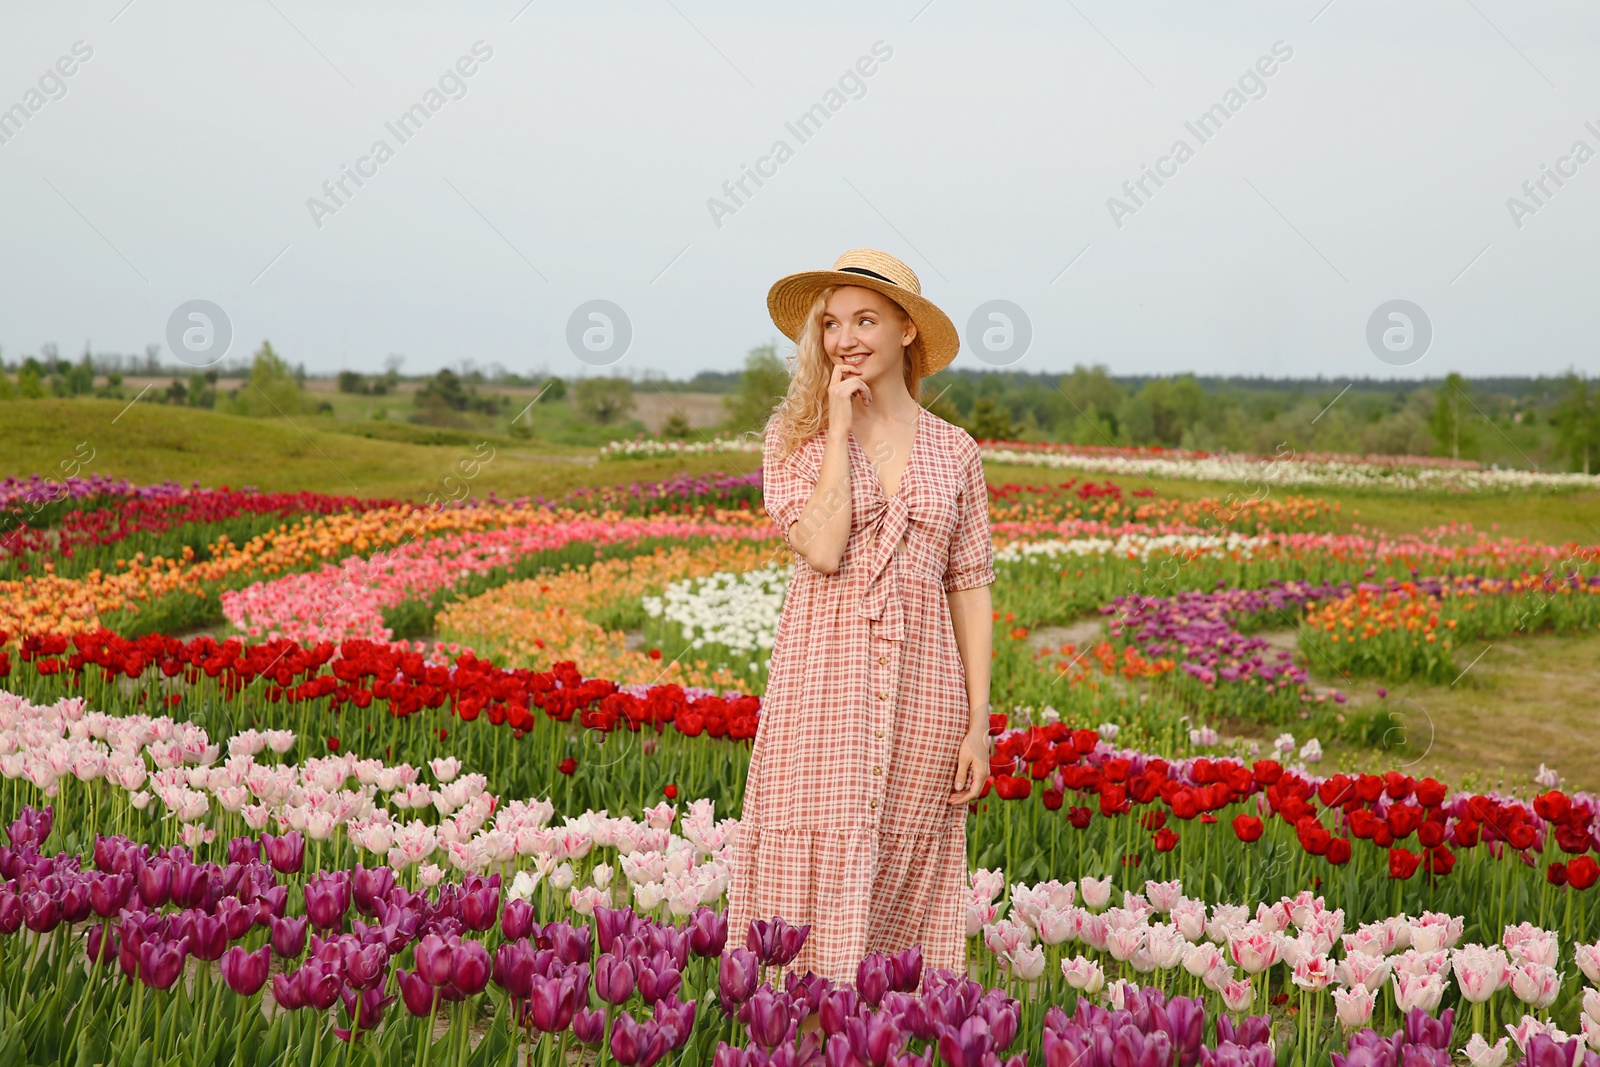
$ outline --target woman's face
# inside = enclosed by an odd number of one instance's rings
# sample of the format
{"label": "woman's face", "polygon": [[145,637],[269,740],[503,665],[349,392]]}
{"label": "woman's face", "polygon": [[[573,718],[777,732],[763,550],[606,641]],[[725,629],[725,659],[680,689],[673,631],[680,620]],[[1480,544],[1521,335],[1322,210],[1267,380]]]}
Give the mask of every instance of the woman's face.
{"label": "woman's face", "polygon": [[891,377],[904,377],[905,348],[916,337],[916,326],[896,303],[872,289],[856,286],[839,286],[830,296],[825,307],[822,324],[824,350],[831,364],[855,368],[868,383]]}

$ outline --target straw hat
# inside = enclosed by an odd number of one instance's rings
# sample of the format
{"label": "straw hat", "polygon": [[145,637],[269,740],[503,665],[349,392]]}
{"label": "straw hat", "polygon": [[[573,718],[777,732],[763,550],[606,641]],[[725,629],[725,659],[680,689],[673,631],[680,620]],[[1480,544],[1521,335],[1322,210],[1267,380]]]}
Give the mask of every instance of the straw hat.
{"label": "straw hat", "polygon": [[945,312],[920,294],[920,283],[914,271],[899,259],[881,251],[866,248],[847,251],[837,259],[832,269],[801,272],[781,278],[769,290],[767,301],[772,320],[787,337],[797,342],[806,316],[817,293],[830,286],[851,285],[871,289],[895,301],[917,326],[923,356],[915,373],[923,378],[947,366],[955,358],[960,346],[959,333]]}

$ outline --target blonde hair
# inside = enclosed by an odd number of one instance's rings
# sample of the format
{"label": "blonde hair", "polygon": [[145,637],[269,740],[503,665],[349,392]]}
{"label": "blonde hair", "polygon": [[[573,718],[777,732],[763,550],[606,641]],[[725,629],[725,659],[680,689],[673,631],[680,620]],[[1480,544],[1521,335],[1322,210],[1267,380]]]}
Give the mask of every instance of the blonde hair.
{"label": "blonde hair", "polygon": [[[791,379],[787,393],[768,420],[767,429],[776,433],[779,459],[785,458],[810,439],[826,431],[828,419],[828,387],[834,371],[823,344],[823,320],[828,299],[837,288],[829,286],[817,293],[802,325],[794,352],[787,359]],[[920,330],[904,351],[904,369],[906,386],[912,398],[919,401],[921,392],[919,370],[923,364],[923,340]],[[907,321],[913,321],[904,308],[885,295]]]}

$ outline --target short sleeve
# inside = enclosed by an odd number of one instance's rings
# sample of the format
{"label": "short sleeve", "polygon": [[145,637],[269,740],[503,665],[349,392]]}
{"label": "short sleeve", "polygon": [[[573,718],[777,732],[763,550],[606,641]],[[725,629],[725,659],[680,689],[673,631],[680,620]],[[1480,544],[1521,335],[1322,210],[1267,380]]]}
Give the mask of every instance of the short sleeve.
{"label": "short sleeve", "polygon": [[790,527],[798,520],[815,489],[818,472],[807,461],[807,449],[803,446],[782,458],[778,458],[778,433],[775,426],[768,426],[764,441],[762,477],[763,503],[768,516],[787,542]]}
{"label": "short sleeve", "polygon": [[994,551],[990,533],[988,494],[978,449],[973,444],[968,455],[963,483],[957,498],[957,514],[950,546],[949,559],[943,584],[946,593],[989,585],[996,581],[993,567]]}

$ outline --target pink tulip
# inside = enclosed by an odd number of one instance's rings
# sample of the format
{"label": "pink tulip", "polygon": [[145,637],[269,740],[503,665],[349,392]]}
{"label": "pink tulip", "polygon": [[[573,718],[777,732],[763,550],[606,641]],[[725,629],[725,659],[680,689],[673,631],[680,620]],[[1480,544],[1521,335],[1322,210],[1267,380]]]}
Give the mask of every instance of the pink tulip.
{"label": "pink tulip", "polygon": [[1281,957],[1281,940],[1277,934],[1268,932],[1256,923],[1250,923],[1230,934],[1228,943],[1230,958],[1249,974],[1258,974],[1277,963]]}
{"label": "pink tulip", "polygon": [[1541,1010],[1553,1004],[1560,992],[1561,979],[1559,973],[1552,967],[1529,962],[1513,968],[1510,973],[1510,987],[1517,998],[1535,1009]]}
{"label": "pink tulip", "polygon": [[1349,1032],[1367,1025],[1371,1018],[1376,1001],[1376,993],[1360,985],[1351,988],[1335,989],[1333,993],[1337,1017],[1342,1026]]}
{"label": "pink tulip", "polygon": [[1444,991],[1444,982],[1442,977],[1436,974],[1421,976],[1397,972],[1392,979],[1397,1008],[1404,1014],[1418,1007],[1430,1015],[1437,1010]]}
{"label": "pink tulip", "polygon": [[1475,1032],[1470,1037],[1466,1045],[1461,1050],[1472,1067],[1502,1067],[1508,1056],[1508,1037],[1501,1037],[1495,1045],[1490,1046],[1481,1034]]}
{"label": "pink tulip", "polygon": [[1090,911],[1099,911],[1107,906],[1109,902],[1112,888],[1112,879],[1108,877],[1098,880],[1086,876],[1080,879],[1080,887],[1082,891],[1085,905]]}
{"label": "pink tulip", "polygon": [[1317,956],[1313,957],[1303,956],[1293,968],[1291,979],[1296,986],[1311,992],[1319,992],[1331,984],[1334,979],[1334,964],[1327,956]]}
{"label": "pink tulip", "polygon": [[1451,952],[1452,966],[1457,985],[1464,999],[1473,1004],[1483,1003],[1510,981],[1510,965],[1504,951],[1498,947],[1469,945]]}
{"label": "pink tulip", "polygon": [[1061,969],[1064,977],[1070,987],[1082,993],[1093,995],[1099,992],[1105,985],[1105,976],[1099,964],[1083,956],[1077,956],[1061,960]]}
{"label": "pink tulip", "polygon": [[1225,985],[1220,992],[1222,996],[1224,1004],[1230,1011],[1239,1012],[1249,1009],[1254,1001],[1254,990],[1251,980],[1247,977],[1237,979]]}

